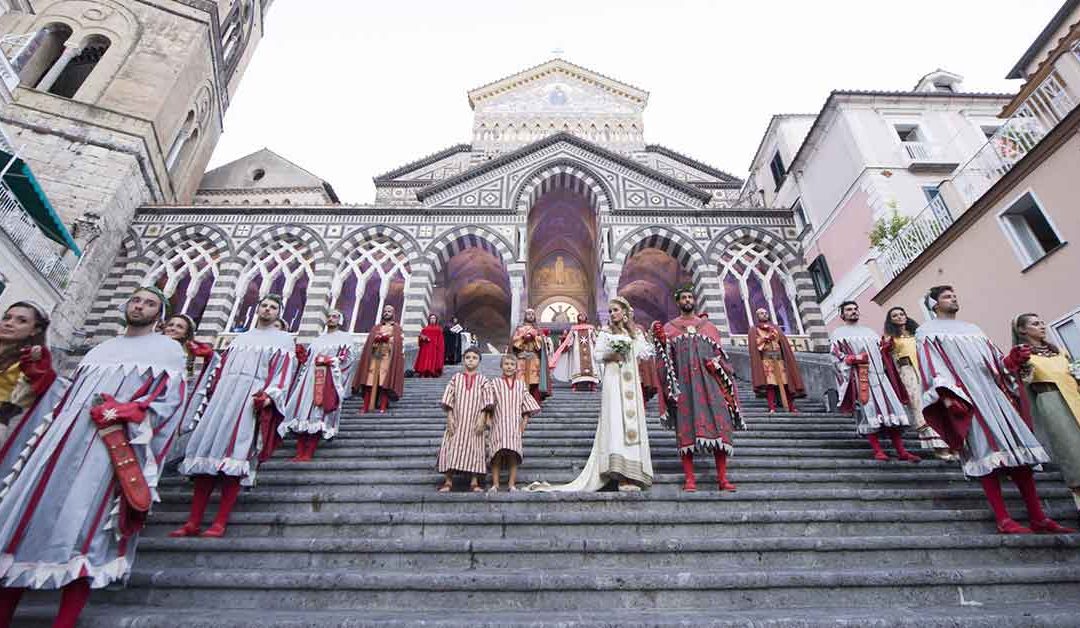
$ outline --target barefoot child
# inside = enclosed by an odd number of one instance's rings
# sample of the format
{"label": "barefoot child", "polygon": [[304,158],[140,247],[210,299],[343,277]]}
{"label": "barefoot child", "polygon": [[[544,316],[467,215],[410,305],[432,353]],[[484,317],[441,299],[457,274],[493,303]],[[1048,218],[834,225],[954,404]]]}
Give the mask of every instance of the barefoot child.
{"label": "barefoot child", "polygon": [[508,466],[508,487],[510,491],[516,491],[516,481],[517,469],[522,459],[522,436],[529,417],[539,412],[541,408],[529,391],[524,382],[518,375],[518,360],[513,354],[502,355],[501,362],[502,376],[489,384],[494,398],[493,416],[491,422],[491,462],[492,485],[489,491],[498,491],[499,487],[501,467]]}
{"label": "barefoot child", "polygon": [[474,492],[480,492],[479,478],[487,472],[485,456],[484,431],[486,424],[486,414],[493,402],[488,379],[477,371],[482,357],[476,348],[468,348],[462,355],[464,371],[453,376],[446,386],[441,402],[442,407],[447,411],[447,426],[438,456],[437,470],[445,475],[445,479],[439,488],[439,493],[452,491],[452,479],[455,472],[471,474],[470,489]]}

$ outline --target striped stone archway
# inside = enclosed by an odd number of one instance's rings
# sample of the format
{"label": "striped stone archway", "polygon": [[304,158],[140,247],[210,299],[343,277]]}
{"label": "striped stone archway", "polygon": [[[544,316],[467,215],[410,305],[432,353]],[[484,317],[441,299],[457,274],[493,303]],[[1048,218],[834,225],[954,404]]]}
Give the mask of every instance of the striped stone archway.
{"label": "striped stone archway", "polygon": [[[479,225],[465,225],[450,230],[442,234],[425,247],[420,257],[425,262],[414,265],[413,278],[406,293],[406,320],[418,326],[417,331],[424,326],[427,314],[432,308],[432,299],[435,280],[455,255],[471,248],[478,248],[491,254],[501,261],[508,274],[511,278],[517,267],[513,248],[501,235],[490,229]],[[511,298],[517,299],[511,280]]]}
{"label": "striped stone archway", "polygon": [[599,176],[594,174],[586,167],[572,160],[559,160],[542,166],[523,179],[522,183],[512,197],[514,199],[512,205],[519,215],[526,215],[528,211],[544,193],[554,189],[567,189],[581,194],[589,199],[590,205],[597,214],[609,213],[613,206],[614,195],[605,187]]}
{"label": "striped stone archway", "polygon": [[681,267],[690,273],[700,310],[707,313],[714,322],[718,310],[722,312],[722,301],[717,287],[716,272],[706,262],[706,254],[690,236],[670,227],[658,225],[650,225],[638,229],[622,237],[616,245],[610,262],[605,265],[603,272],[610,299],[620,282],[626,262],[637,253],[649,248],[654,248],[665,252],[678,262]]}

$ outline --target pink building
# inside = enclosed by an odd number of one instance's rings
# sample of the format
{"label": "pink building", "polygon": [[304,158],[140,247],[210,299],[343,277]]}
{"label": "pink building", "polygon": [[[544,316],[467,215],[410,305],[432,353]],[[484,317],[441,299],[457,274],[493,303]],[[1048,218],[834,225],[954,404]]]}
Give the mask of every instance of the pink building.
{"label": "pink building", "polygon": [[964,92],[961,76],[939,69],[924,76],[908,92],[832,91],[818,114],[779,115],[772,118],[754,157],[743,195],[766,207],[791,209],[801,231],[800,240],[827,328],[838,325],[837,306],[847,299],[858,301],[869,325],[882,323],[885,312],[870,299],[882,287],[870,264],[877,254],[869,235],[876,221],[897,214],[913,218],[933,200],[936,210],[946,216],[950,210],[939,196],[938,185],[982,146],[1001,124],[996,114],[1010,99],[1010,95]]}
{"label": "pink building", "polygon": [[941,186],[941,196],[953,212],[948,219],[925,210],[876,260],[877,269],[886,285],[872,298],[881,308],[899,304],[920,318],[928,315],[920,301],[932,285],[954,285],[961,299],[961,317],[980,325],[999,345],[1009,344],[1009,319],[1020,312],[1037,312],[1051,325],[1055,339],[1075,357],[1080,355],[1080,250],[1068,243],[1080,240],[1080,218],[1077,179],[1080,169],[1080,2],[1066,2],[1007,76],[1026,80],[1019,92],[1001,111],[1001,127],[978,152]]}

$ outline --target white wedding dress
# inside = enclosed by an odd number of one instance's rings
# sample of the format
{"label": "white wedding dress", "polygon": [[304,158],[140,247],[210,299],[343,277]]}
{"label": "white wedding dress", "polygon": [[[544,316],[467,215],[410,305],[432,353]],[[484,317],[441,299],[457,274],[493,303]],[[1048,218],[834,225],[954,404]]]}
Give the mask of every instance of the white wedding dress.
{"label": "white wedding dress", "polygon": [[[555,485],[537,482],[527,488],[533,491],[579,492],[596,492],[619,476],[642,488],[647,488],[652,484],[653,473],[644,404],[637,360],[652,357],[653,349],[639,330],[633,339],[623,334],[612,334],[606,326],[598,334],[593,355],[597,372],[601,374],[601,409],[592,449],[587,463],[577,478],[567,484]],[[603,362],[603,358],[611,349],[612,343],[620,340],[631,344],[630,355],[622,362]]]}

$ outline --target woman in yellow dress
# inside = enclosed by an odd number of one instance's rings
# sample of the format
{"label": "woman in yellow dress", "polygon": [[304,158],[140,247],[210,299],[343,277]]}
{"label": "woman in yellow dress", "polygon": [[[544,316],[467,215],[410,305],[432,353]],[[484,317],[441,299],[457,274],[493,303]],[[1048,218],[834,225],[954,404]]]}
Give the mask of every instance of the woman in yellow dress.
{"label": "woman in yellow dress", "polygon": [[884,325],[885,335],[882,340],[883,352],[888,354],[895,366],[899,381],[903,385],[908,397],[907,411],[917,431],[921,447],[933,451],[938,458],[950,460],[955,458],[944,441],[924,419],[922,413],[922,386],[920,378],[915,336],[918,325],[913,319],[909,318],[902,307],[893,307],[888,311]]}
{"label": "woman in yellow dress", "polygon": [[1080,386],[1067,354],[1047,340],[1046,324],[1036,313],[1024,313],[1013,320],[1012,335],[1014,344],[1030,346],[1032,356],[1020,372],[1028,391],[1036,437],[1049,450],[1053,461],[1059,468],[1067,485],[1071,490],[1078,509],[1080,511]]}

